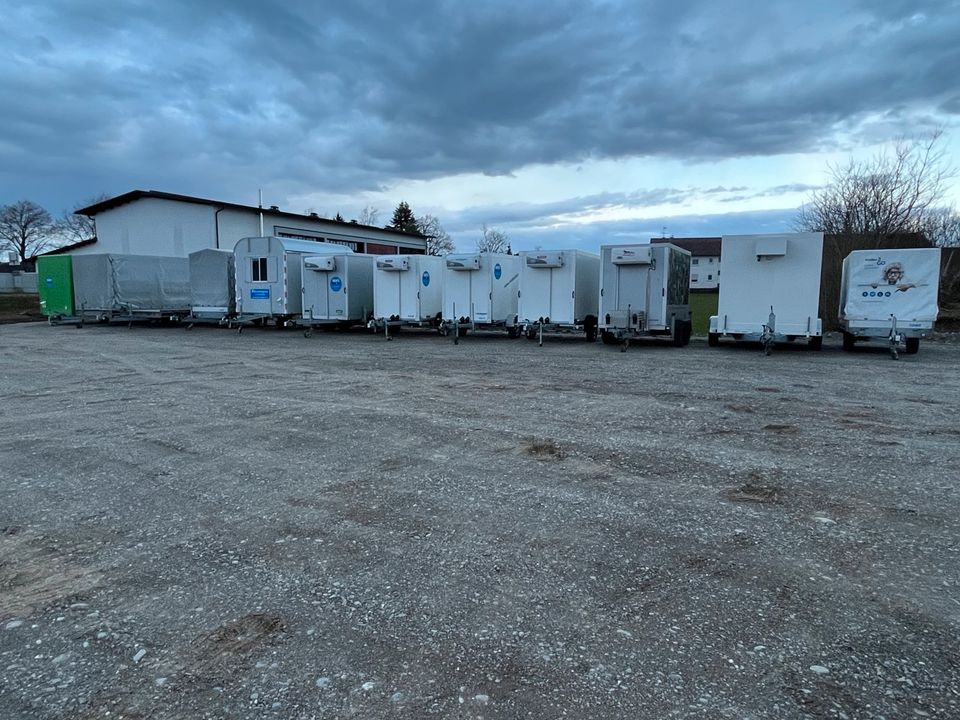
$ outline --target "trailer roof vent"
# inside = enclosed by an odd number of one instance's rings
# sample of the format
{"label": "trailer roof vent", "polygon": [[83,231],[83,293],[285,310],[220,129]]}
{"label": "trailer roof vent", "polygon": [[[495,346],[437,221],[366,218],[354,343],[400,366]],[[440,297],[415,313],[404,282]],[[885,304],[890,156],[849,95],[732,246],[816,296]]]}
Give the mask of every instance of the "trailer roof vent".
{"label": "trailer roof vent", "polygon": [[649,246],[640,246],[638,247],[629,247],[613,248],[611,252],[611,262],[616,265],[641,264],[652,264],[651,249]]}
{"label": "trailer roof vent", "polygon": [[304,258],[304,268],[307,269],[322,272],[332,271],[336,269],[336,260],[334,256],[310,256]]}
{"label": "trailer roof vent", "polygon": [[397,256],[395,257],[382,257],[377,259],[376,264],[377,269],[388,271],[408,271],[410,266],[408,257],[402,256]]}
{"label": "trailer roof vent", "polygon": [[475,271],[480,269],[481,265],[481,258],[477,253],[472,255],[446,255],[446,267],[452,270],[463,271]]}
{"label": "trailer roof vent", "polygon": [[270,210],[275,211],[279,211],[279,206],[275,205],[271,205],[270,208]]}
{"label": "trailer roof vent", "polygon": [[769,237],[763,237],[756,240],[755,252],[758,262],[764,257],[781,257],[786,255],[787,249],[787,241],[786,237],[780,236],[773,236]]}
{"label": "trailer roof vent", "polygon": [[526,266],[532,268],[559,268],[564,266],[564,257],[561,251],[553,253],[539,253],[526,255]]}

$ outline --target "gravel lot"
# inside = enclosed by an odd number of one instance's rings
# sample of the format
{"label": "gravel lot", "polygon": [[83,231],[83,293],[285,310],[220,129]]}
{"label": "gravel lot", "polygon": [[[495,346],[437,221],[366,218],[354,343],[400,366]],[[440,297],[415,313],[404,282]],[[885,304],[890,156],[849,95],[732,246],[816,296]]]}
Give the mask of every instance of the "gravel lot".
{"label": "gravel lot", "polygon": [[0,717],[9,718],[785,718],[960,717],[960,374],[960,345],[932,342],[896,363],[880,349],[844,354],[834,342],[819,353],[790,348],[765,359],[755,348],[635,346],[626,352],[569,338],[551,338],[545,346],[498,336],[464,338],[460,345],[429,335],[405,335],[390,343],[370,335],[196,328],[56,327],[33,324],[0,328]]}

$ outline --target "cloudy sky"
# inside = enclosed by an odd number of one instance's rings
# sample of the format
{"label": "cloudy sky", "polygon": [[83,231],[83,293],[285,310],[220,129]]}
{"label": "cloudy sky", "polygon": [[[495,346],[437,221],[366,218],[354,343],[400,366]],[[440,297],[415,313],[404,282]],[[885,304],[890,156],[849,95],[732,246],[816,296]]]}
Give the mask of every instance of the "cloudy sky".
{"label": "cloudy sky", "polygon": [[[153,189],[254,204],[260,187],[267,205],[355,217],[364,206],[379,208],[384,223],[399,200],[438,217],[463,250],[471,247],[483,222],[506,231],[516,247],[595,247],[601,239],[768,231],[787,228],[807,193],[825,181],[826,163],[875,152],[897,136],[946,128],[948,150],[960,159],[960,2],[953,0],[664,1],[608,0],[569,2],[359,0],[328,2],[227,0],[43,1],[5,3],[5,36],[0,55],[0,204],[27,197],[57,212],[100,194]],[[960,203],[960,188],[951,188],[951,201]]]}

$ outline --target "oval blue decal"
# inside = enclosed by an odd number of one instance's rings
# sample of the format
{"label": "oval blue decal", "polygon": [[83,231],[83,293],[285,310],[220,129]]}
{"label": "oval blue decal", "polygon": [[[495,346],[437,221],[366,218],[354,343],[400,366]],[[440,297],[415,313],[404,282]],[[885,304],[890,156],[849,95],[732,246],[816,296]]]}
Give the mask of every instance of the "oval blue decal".
{"label": "oval blue decal", "polygon": [[425,287],[429,286],[430,280],[430,275],[428,271],[424,271],[422,275],[422,283],[424,287]]}
{"label": "oval blue decal", "polygon": [[330,280],[330,287],[331,291],[335,292],[339,292],[342,288],[342,279],[338,276],[333,276]]}
{"label": "oval blue decal", "polygon": [[494,267],[494,275],[495,279],[499,280],[501,278],[502,274],[502,268],[501,266],[498,262]]}

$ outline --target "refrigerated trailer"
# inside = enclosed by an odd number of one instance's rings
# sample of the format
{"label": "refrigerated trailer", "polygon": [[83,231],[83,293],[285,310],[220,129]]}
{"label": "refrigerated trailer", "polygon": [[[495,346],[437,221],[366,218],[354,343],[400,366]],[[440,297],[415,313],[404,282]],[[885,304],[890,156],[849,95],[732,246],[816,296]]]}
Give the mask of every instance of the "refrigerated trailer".
{"label": "refrigerated trailer", "polygon": [[819,350],[822,344],[822,324],[819,314],[823,241],[823,233],[789,233],[785,234],[723,236],[721,242],[722,270],[719,293],[718,314],[710,318],[708,344],[715,347],[724,336],[740,341],[759,341],[768,355],[775,342],[805,339],[811,348]]}
{"label": "refrigerated trailer", "polygon": [[373,310],[373,274],[374,256],[349,252],[335,254],[302,256],[301,282],[302,286],[302,313],[298,324],[306,327],[307,336],[313,327],[336,325],[342,327],[367,323]]}
{"label": "refrigerated trailer", "polygon": [[898,359],[902,343],[905,354],[918,353],[920,340],[930,335],[938,315],[938,301],[940,270],[940,248],[935,248],[857,250],[850,253],[843,262],[839,315],[844,350],[851,351],[857,341],[882,340],[888,342],[892,358]]}
{"label": "refrigerated trailer", "polygon": [[228,323],[236,314],[235,256],[232,251],[220,249],[205,249],[192,253],[188,256],[191,306],[189,318],[190,322],[214,322],[220,324]]}
{"label": "refrigerated trailer", "polygon": [[444,258],[426,255],[390,255],[376,257],[373,276],[374,296],[374,314],[370,327],[376,331],[383,330],[387,339],[402,327],[429,327],[439,329],[442,318]]}
{"label": "refrigerated trailer", "polygon": [[74,255],[71,260],[75,311],[79,320],[115,321],[154,320],[179,321],[190,314],[190,301],[189,260],[183,257],[146,256],[119,254]]}
{"label": "refrigerated trailer", "polygon": [[584,331],[588,342],[596,341],[599,291],[600,256],[579,250],[543,251],[520,252],[522,260],[519,285],[518,310],[519,322],[528,338],[542,340],[544,331],[569,330]]}
{"label": "refrigerated trailer", "polygon": [[678,347],[689,343],[691,331],[689,300],[690,252],[669,243],[629,245],[606,245],[601,247],[601,283],[599,303],[599,327],[602,341],[606,344],[621,344],[624,351],[632,339],[642,337],[669,339]]}
{"label": "refrigerated trailer", "polygon": [[444,334],[452,333],[455,339],[472,330],[495,329],[505,329],[512,338],[520,335],[517,314],[521,257],[514,255],[487,252],[470,254],[452,254],[446,256],[443,280],[443,322],[441,329]]}
{"label": "refrigerated trailer", "polygon": [[237,323],[240,329],[247,323],[265,324],[271,322],[281,325],[301,316],[303,310],[301,278],[303,256],[352,253],[345,245],[271,236],[242,238],[234,247],[236,278],[236,299]]}

